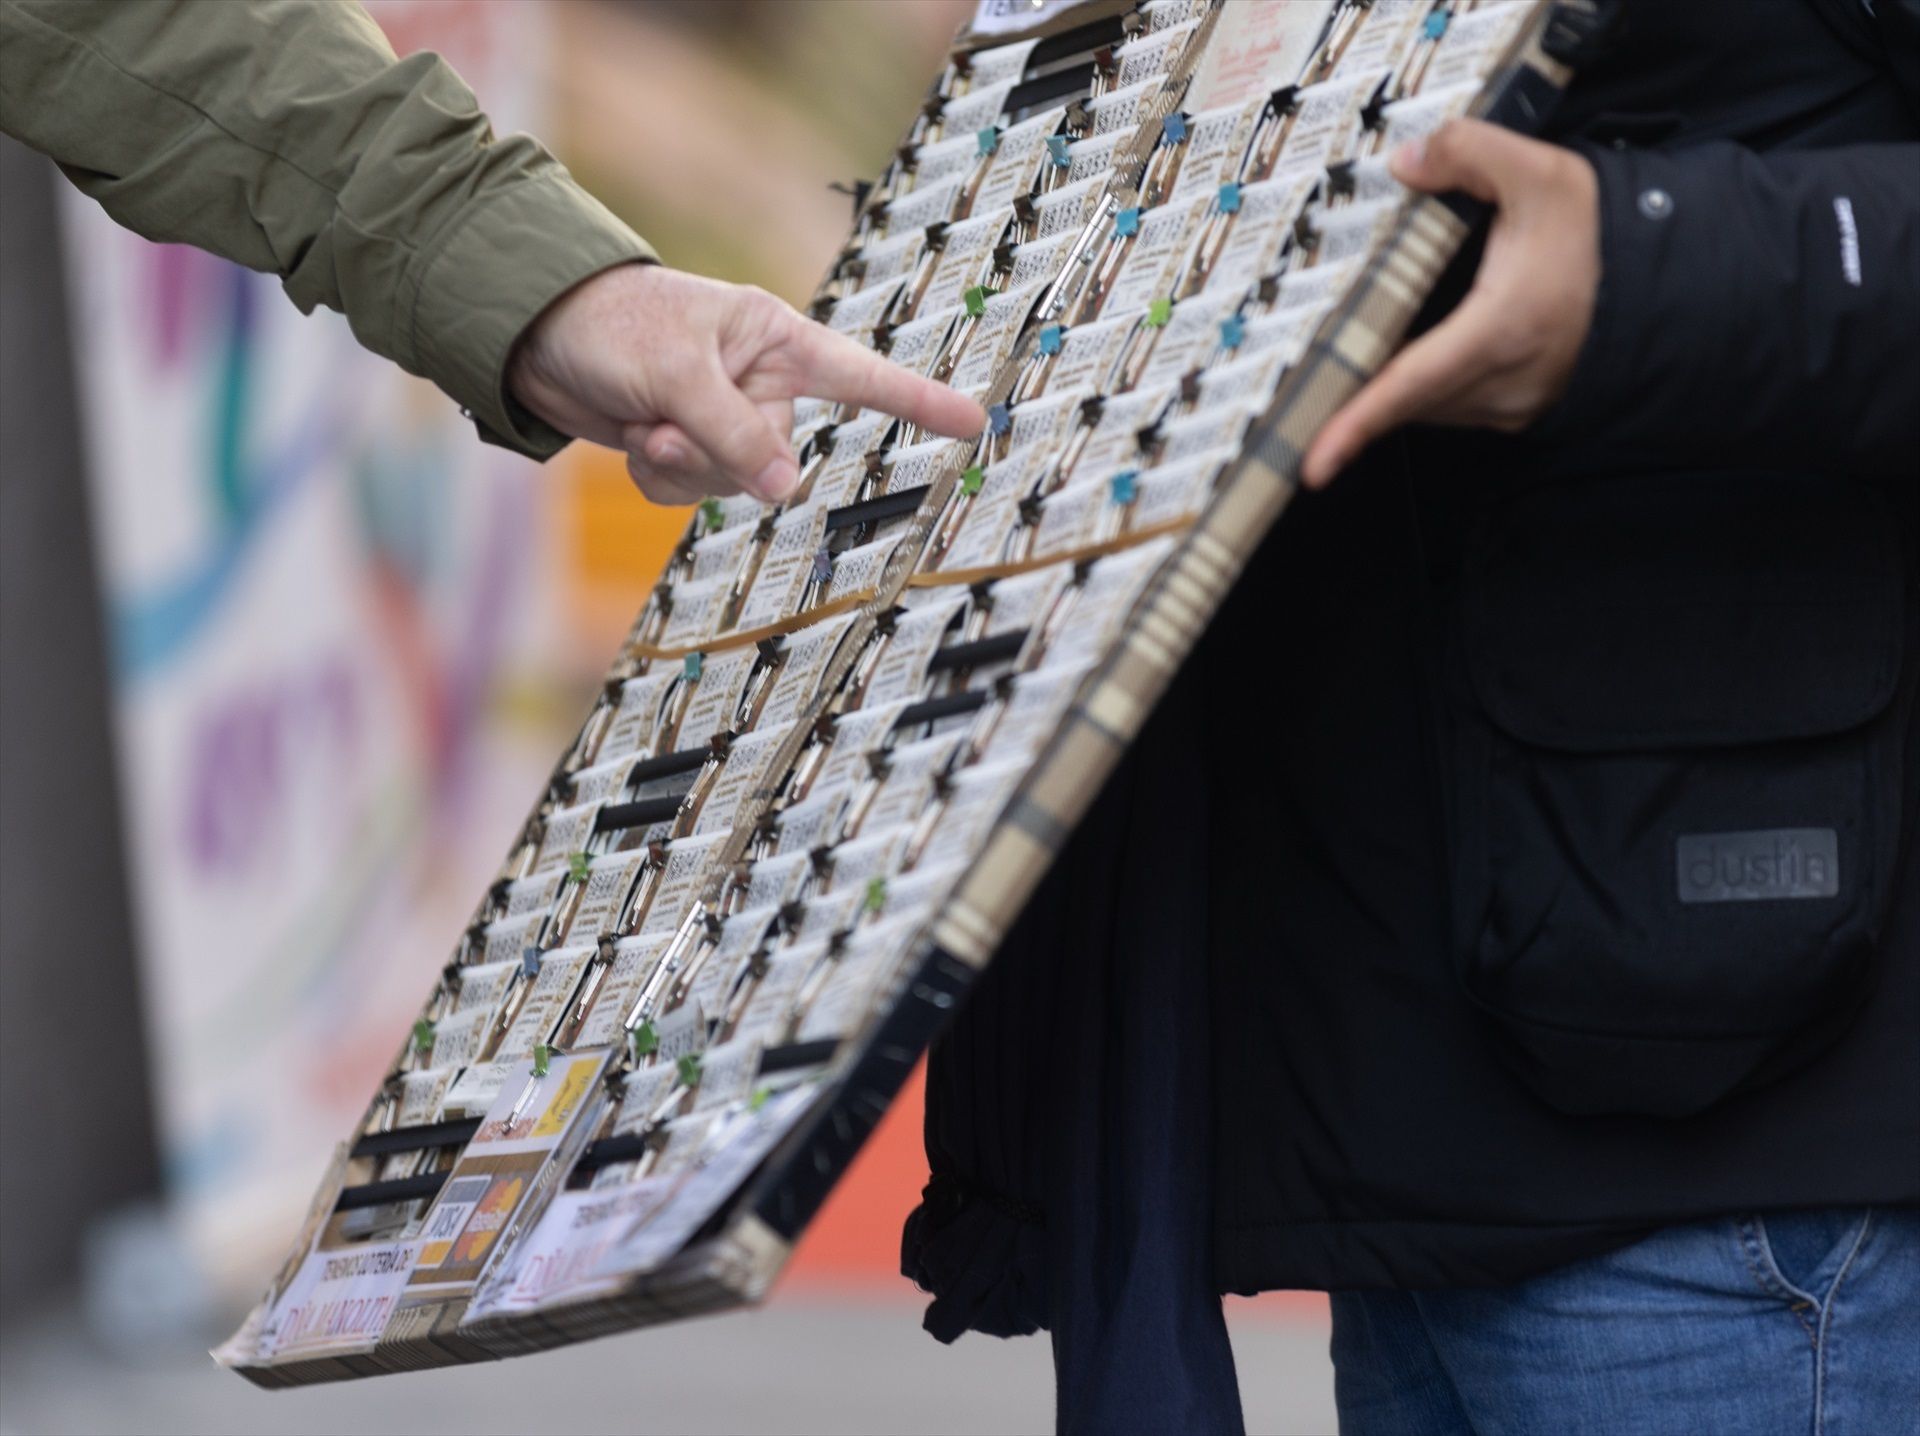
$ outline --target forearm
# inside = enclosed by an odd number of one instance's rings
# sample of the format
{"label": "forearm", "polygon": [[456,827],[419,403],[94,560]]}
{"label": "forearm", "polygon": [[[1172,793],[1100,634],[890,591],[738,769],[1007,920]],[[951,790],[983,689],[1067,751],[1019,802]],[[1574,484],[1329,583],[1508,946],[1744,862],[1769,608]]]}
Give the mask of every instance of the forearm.
{"label": "forearm", "polygon": [[362,345],[437,383],[474,416],[484,436],[542,455],[560,446],[562,436],[510,405],[502,387],[507,358],[520,335],[550,302],[582,279],[618,263],[652,256],[642,241],[575,184],[562,166],[527,136],[496,138],[469,89],[444,62],[426,53],[399,59],[357,4],[227,0],[64,3],[0,0],[0,127],[50,155],[119,222],[152,239],[190,243],[280,277],[296,305],[342,310]]}

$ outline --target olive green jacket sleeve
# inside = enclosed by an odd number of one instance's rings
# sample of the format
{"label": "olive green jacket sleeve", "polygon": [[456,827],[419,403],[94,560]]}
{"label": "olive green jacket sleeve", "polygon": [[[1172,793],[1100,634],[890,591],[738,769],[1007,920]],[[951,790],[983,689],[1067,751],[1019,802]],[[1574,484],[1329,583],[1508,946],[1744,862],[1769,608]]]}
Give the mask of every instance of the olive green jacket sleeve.
{"label": "olive green jacket sleeve", "polygon": [[548,152],[524,134],[496,138],[470,90],[447,64],[428,52],[399,60],[366,12],[345,0],[0,0],[0,128],[48,155],[119,223],[153,240],[186,242],[281,278],[288,295],[306,313],[319,304],[342,311],[362,345],[437,383],[477,421],[482,437],[540,458],[557,451],[566,438],[512,403],[503,386],[513,343],[550,301],[584,278],[622,262],[653,257],[645,243],[579,186]]}

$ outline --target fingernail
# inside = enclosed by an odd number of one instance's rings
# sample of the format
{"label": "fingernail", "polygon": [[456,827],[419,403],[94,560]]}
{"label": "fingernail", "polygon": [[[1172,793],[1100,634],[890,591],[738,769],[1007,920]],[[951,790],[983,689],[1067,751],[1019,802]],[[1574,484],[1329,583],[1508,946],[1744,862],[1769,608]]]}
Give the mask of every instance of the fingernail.
{"label": "fingernail", "polygon": [[797,484],[798,474],[797,466],[789,457],[771,460],[757,475],[750,486],[755,493],[763,499],[772,502],[784,499]]}
{"label": "fingernail", "polygon": [[656,462],[663,467],[680,469],[687,466],[689,458],[686,448],[678,443],[668,442],[660,446]]}
{"label": "fingernail", "polygon": [[1409,171],[1417,170],[1423,165],[1426,143],[1424,137],[1417,137],[1397,146],[1393,156],[1393,167],[1397,170]]}

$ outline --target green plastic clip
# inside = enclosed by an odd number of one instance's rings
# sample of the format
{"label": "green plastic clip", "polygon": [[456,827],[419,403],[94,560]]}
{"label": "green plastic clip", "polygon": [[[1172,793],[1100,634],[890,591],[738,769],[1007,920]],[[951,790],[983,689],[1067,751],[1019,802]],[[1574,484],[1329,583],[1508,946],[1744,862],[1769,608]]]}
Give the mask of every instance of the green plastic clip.
{"label": "green plastic clip", "polygon": [[971,496],[979,493],[984,483],[984,472],[980,466],[973,466],[965,469],[960,477],[960,490],[963,495]]}
{"label": "green plastic clip", "polygon": [[532,1050],[532,1069],[534,1077],[545,1077],[549,1075],[553,1049],[545,1043],[535,1044]]}
{"label": "green plastic clip", "polygon": [[867,883],[862,905],[864,912],[877,913],[884,908],[887,898],[887,880],[883,877],[872,877]]}
{"label": "green plastic clip", "polygon": [[969,316],[977,318],[984,315],[988,298],[1001,293],[997,288],[984,285],[977,285],[968,289],[963,296],[966,312]]}
{"label": "green plastic clip", "polygon": [[630,1032],[629,1040],[635,1058],[650,1056],[659,1049],[659,1039],[652,1022],[648,1020],[643,1022],[640,1027]]}
{"label": "green plastic clip", "polygon": [[414,1044],[422,1050],[428,1050],[434,1045],[435,1035],[435,1025],[433,1021],[423,1018],[416,1021],[412,1030]]}
{"label": "green plastic clip", "polygon": [[676,1061],[676,1073],[681,1085],[690,1088],[699,1087],[702,1078],[701,1057],[697,1054],[685,1054]]}
{"label": "green plastic clip", "polygon": [[715,497],[707,497],[700,502],[699,511],[704,527],[708,533],[719,532],[725,525],[725,512],[721,501]]}
{"label": "green plastic clip", "polygon": [[1170,320],[1175,302],[1169,297],[1162,297],[1154,300],[1149,305],[1145,319],[1146,327],[1157,328],[1164,327]]}
{"label": "green plastic clip", "polygon": [[588,878],[590,870],[590,856],[584,851],[577,851],[568,856],[568,875],[575,882],[585,882]]}

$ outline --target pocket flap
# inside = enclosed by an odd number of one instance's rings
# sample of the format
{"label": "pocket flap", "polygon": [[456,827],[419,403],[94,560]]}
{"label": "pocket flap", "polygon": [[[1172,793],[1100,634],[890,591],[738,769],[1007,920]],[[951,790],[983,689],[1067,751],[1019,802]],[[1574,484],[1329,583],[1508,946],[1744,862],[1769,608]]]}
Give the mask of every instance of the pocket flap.
{"label": "pocket flap", "polygon": [[1552,484],[1503,502],[1479,523],[1467,555],[1462,594],[1464,655],[1477,699],[1491,720],[1520,741],[1582,753],[1757,742],[1841,732],[1866,723],[1890,703],[1899,681],[1905,599],[1897,524],[1885,499],[1864,484],[1830,475],[1687,473]]}

